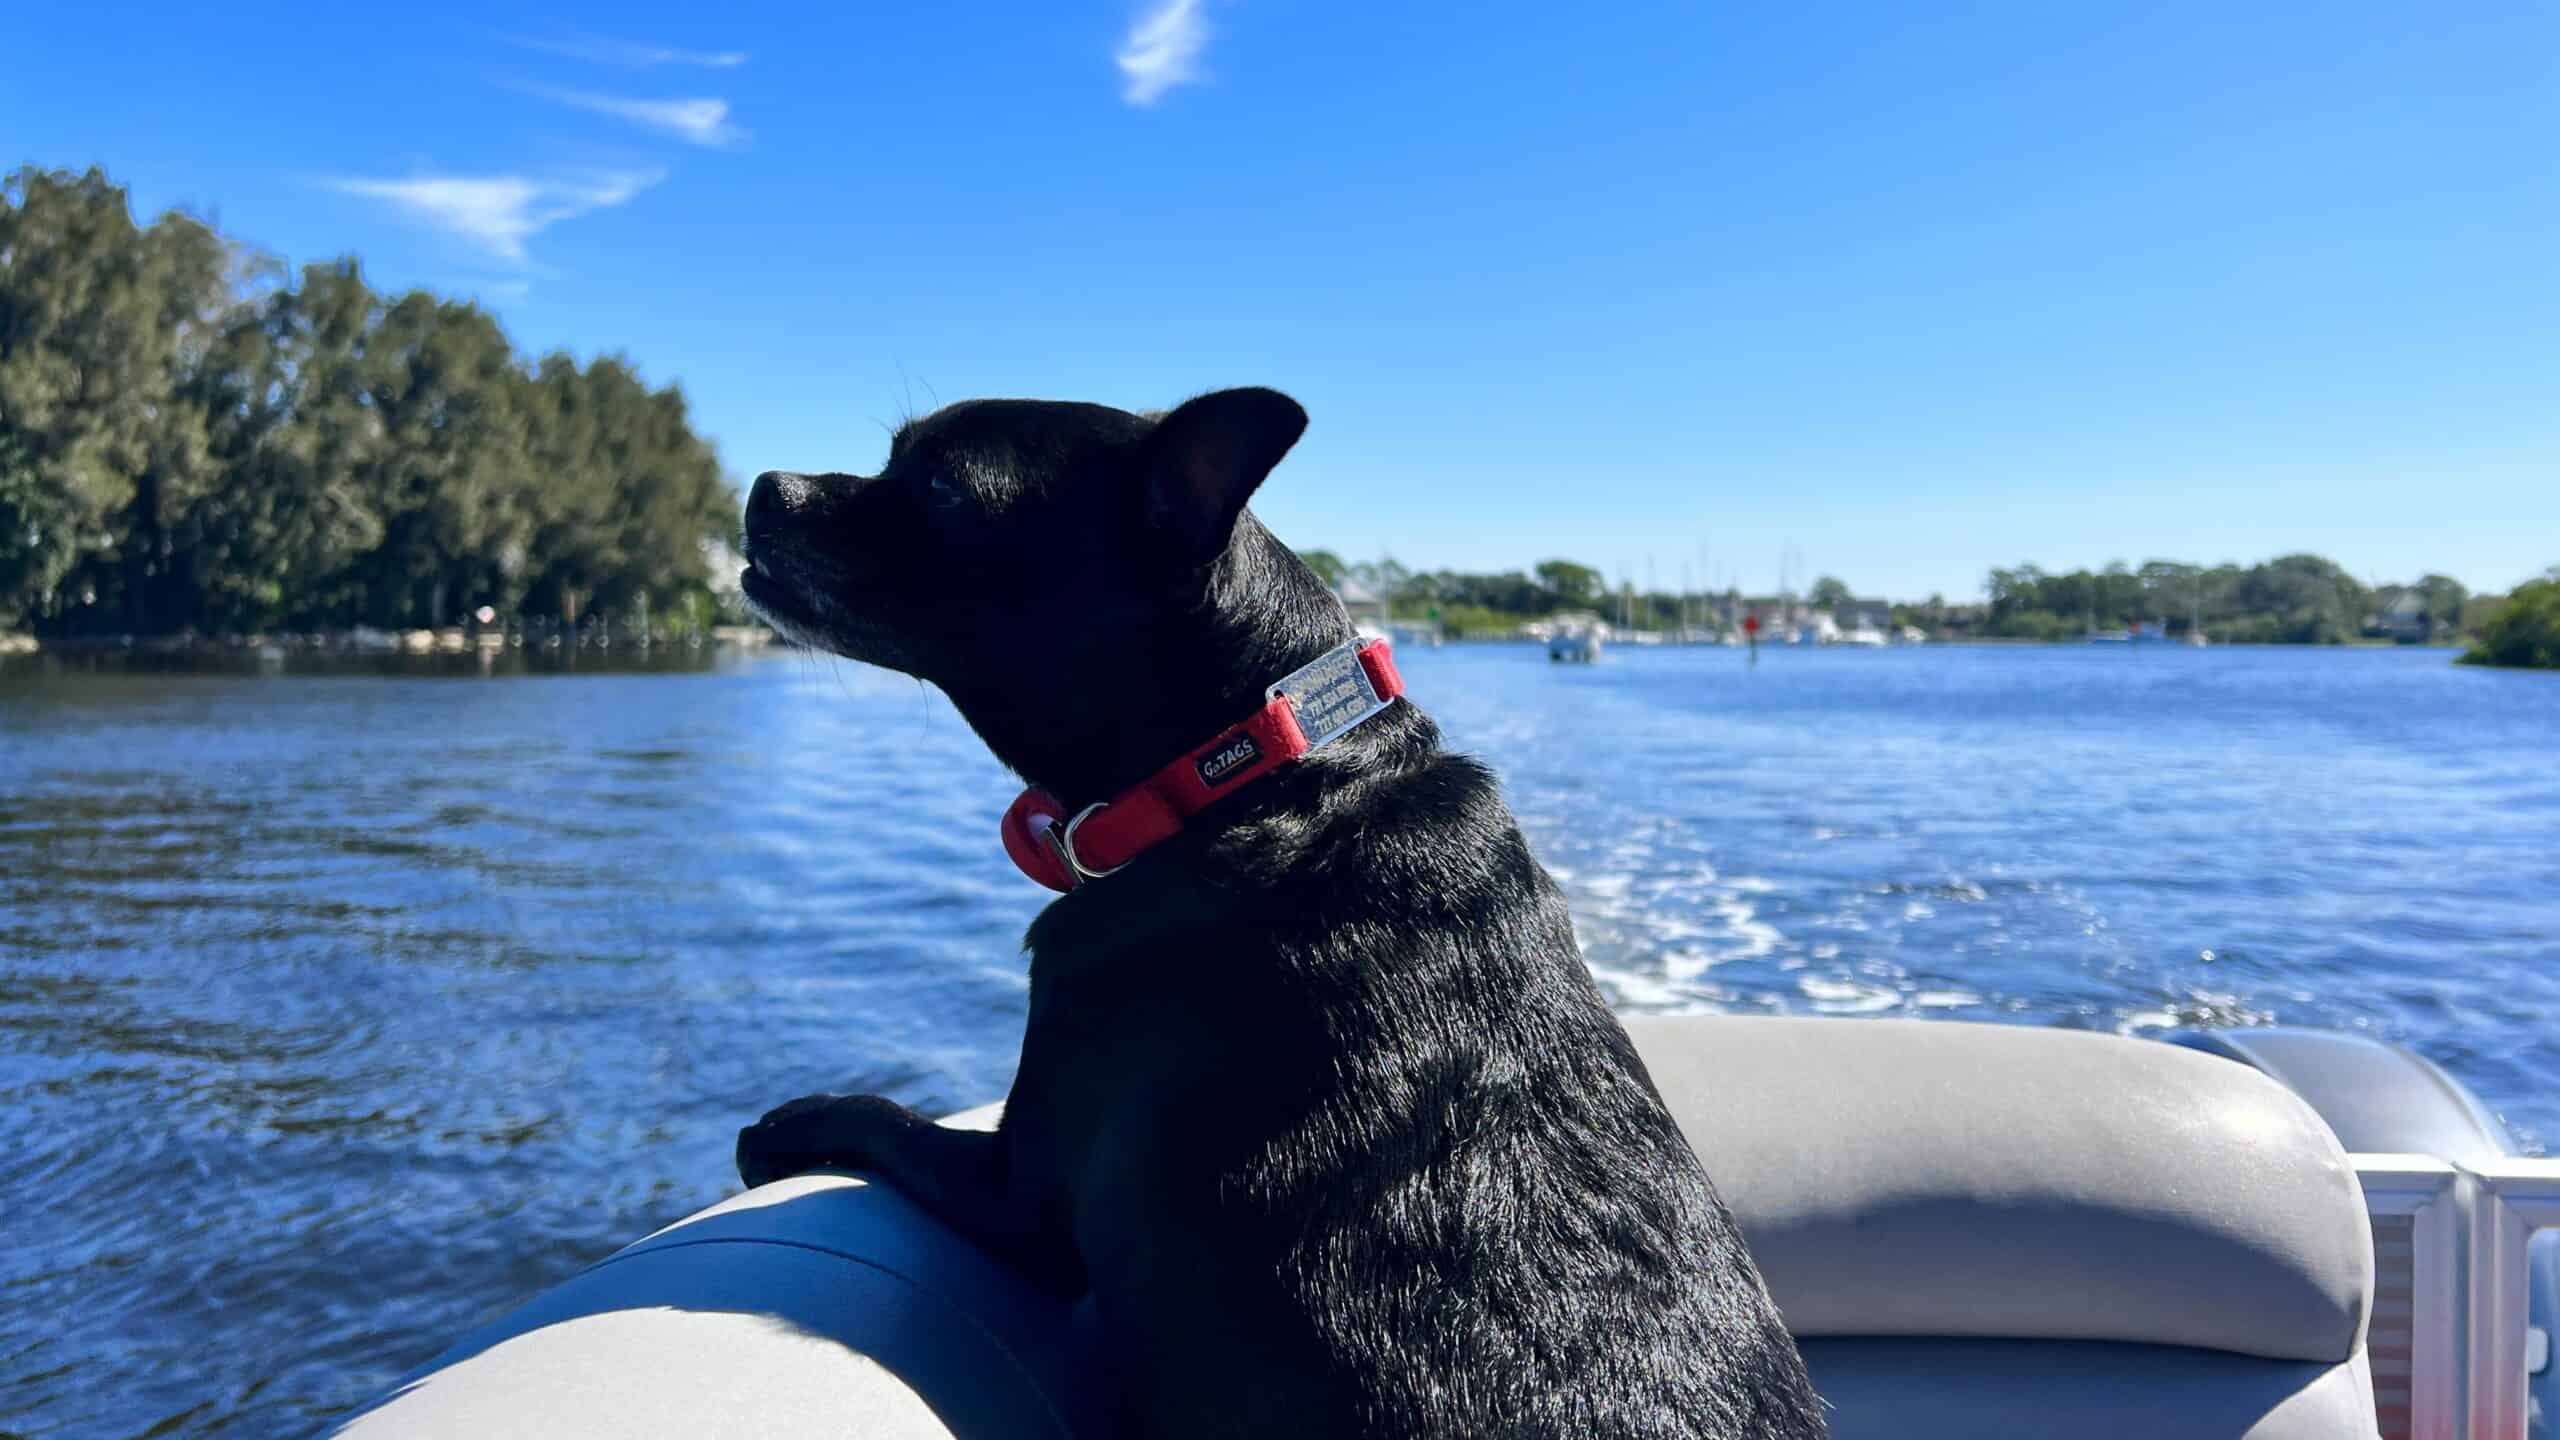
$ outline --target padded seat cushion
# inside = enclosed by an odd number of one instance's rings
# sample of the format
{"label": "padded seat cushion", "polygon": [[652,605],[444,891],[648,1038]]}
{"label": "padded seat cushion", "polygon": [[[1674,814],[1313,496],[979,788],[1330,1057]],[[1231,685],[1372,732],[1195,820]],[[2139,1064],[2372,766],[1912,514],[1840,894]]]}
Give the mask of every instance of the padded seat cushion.
{"label": "padded seat cushion", "polygon": [[816,1174],[779,1181],[722,1203],[632,1245],[467,1336],[332,1434],[355,1440],[565,1440],[691,1440],[691,1436],[834,1437],[838,1440],[1062,1440],[1099,1433],[1106,1406],[1091,1309],[1053,1302],[891,1190],[848,1177]]}
{"label": "padded seat cushion", "polygon": [[1652,1016],[1628,1024],[1649,1069],[1737,1219],[1791,1328],[1799,1336],[1924,1336],[2132,1342],[2337,1365],[2359,1354],[2372,1282],[2372,1247],[2360,1188],[2343,1151],[2316,1113],[2280,1085],[2238,1063],[2164,1044],[2073,1031],[1931,1021]]}

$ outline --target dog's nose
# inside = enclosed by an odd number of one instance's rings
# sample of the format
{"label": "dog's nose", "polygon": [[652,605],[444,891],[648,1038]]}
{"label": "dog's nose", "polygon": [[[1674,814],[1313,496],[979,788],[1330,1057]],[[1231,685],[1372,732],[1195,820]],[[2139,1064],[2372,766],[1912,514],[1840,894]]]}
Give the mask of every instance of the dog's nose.
{"label": "dog's nose", "polygon": [[815,498],[817,487],[811,477],[793,472],[771,471],[760,474],[751,487],[745,510],[745,529],[750,541],[773,532],[776,527],[787,522],[794,513],[806,509]]}

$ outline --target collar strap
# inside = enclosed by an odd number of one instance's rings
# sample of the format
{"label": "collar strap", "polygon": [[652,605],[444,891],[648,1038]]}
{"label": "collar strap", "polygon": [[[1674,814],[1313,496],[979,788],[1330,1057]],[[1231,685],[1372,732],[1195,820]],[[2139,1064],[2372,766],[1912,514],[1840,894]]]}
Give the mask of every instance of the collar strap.
{"label": "collar strap", "polygon": [[1263,708],[1122,793],[1072,814],[1052,793],[1036,785],[1025,790],[1006,811],[1000,830],[1007,855],[1033,880],[1060,893],[1113,872],[1182,829],[1187,820],[1218,799],[1320,747],[1383,710],[1403,692],[1386,640],[1346,642],[1267,688]]}

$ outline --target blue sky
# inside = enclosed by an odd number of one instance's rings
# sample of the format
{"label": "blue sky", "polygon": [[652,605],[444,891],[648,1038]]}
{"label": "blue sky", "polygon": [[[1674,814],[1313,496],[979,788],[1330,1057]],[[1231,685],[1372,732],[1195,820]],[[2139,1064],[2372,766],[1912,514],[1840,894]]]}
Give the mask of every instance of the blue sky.
{"label": "blue sky", "polygon": [[1784,548],[1867,593],[1973,595],[1987,566],[2327,553],[2369,579],[2438,570],[2501,589],[2560,558],[2560,8],[2533,3],[1767,4],[1368,6],[1293,0],[1117,0],[715,9],[640,1],[607,8],[270,7],[248,25],[217,6],[58,7],[0,93],[7,161],[109,166],[148,211],[181,204],[296,262],[358,252],[378,283],[477,295],[527,348],[628,352],[652,378],[680,380],[731,469],[873,467],[901,414],[967,395],[1023,394],[1154,407],[1221,384],[1272,383],[1306,403],[1313,428],[1256,507],[1292,542],[1426,566],[1506,568],[1566,554],[1637,579],[1774,585]]}

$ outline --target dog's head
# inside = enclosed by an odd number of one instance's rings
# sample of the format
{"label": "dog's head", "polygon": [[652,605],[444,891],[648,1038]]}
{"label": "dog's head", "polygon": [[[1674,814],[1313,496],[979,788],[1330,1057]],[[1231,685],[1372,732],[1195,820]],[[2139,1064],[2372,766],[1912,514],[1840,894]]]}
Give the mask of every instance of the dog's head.
{"label": "dog's head", "polygon": [[1077,790],[1126,783],[1234,715],[1233,706],[1260,701],[1260,687],[1350,634],[1341,607],[1316,577],[1245,512],[1246,502],[1303,432],[1307,416],[1292,399],[1264,388],[1206,394],[1158,417],[1075,403],[993,400],[958,403],[900,428],[879,475],[769,473],[757,478],[746,508],[746,597],[789,639],[913,675],[942,687],[1007,765],[1042,782]]}

